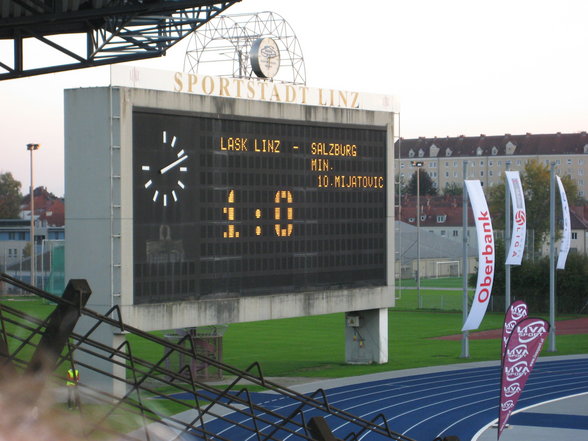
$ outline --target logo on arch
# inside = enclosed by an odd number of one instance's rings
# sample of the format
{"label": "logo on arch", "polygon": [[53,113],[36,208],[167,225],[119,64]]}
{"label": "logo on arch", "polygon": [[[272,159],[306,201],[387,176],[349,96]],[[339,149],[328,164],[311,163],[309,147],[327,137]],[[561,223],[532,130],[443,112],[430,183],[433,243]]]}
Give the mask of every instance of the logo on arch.
{"label": "logo on arch", "polygon": [[524,210],[518,210],[515,214],[514,218],[515,222],[517,225],[521,225],[525,224],[526,219],[526,215]]}

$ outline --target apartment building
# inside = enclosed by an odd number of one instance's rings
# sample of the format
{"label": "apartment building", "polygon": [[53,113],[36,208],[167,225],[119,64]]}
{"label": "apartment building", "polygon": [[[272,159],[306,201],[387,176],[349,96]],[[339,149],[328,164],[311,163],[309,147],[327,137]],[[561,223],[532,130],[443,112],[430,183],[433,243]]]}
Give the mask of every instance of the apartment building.
{"label": "apartment building", "polygon": [[535,160],[548,165],[554,162],[556,174],[563,176],[569,175],[577,184],[579,196],[585,198],[588,194],[588,133],[584,131],[579,133],[534,134],[489,136],[483,135],[472,137],[461,136],[441,138],[435,138],[399,139],[396,143],[396,174],[402,184],[407,182],[415,171],[411,161],[419,161],[423,163],[423,168],[432,178],[434,186],[441,191],[449,184],[456,183],[461,185],[464,179],[463,168],[467,160],[467,179],[479,179],[484,187],[505,182],[500,178],[506,169],[522,171],[528,162]]}

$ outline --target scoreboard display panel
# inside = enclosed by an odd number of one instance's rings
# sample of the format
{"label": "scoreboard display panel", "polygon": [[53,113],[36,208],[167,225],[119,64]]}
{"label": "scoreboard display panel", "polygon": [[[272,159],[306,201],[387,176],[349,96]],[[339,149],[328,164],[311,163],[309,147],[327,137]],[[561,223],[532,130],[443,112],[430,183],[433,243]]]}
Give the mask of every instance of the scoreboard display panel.
{"label": "scoreboard display panel", "polygon": [[133,276],[134,304],[144,304],[186,300],[218,299],[271,294],[386,285],[386,127],[304,122],[156,110],[138,107],[132,112],[133,222]]}

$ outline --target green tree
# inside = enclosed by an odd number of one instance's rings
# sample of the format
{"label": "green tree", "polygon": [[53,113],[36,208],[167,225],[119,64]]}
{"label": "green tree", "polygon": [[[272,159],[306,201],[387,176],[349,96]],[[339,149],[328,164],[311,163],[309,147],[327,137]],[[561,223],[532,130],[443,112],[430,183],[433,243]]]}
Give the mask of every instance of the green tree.
{"label": "green tree", "polygon": [[[526,164],[524,169],[521,173],[521,178],[525,199],[528,236],[533,231],[533,236],[529,236],[533,241],[533,249],[538,253],[549,234],[550,174],[549,166],[535,161],[531,161]],[[501,183],[488,188],[487,195],[490,210],[495,228],[504,230],[505,224],[504,214],[505,210],[505,184]],[[561,177],[570,205],[577,201],[578,195],[577,186],[570,176]],[[557,195],[556,208],[556,218],[561,219],[561,203],[559,199],[559,192],[556,185],[555,191]]]}
{"label": "green tree", "polygon": [[433,182],[430,176],[426,171],[421,169],[418,173],[415,171],[412,176],[406,187],[406,191],[403,193],[415,196],[417,195],[417,176],[419,176],[419,188],[421,196],[426,195],[436,196],[438,192],[436,187],[434,187]]}
{"label": "green tree", "polygon": [[444,190],[443,188],[443,195],[459,196],[463,195],[463,185],[461,185],[455,182],[450,182],[452,183],[446,183]]}
{"label": "green tree", "polygon": [[20,191],[21,187],[21,183],[13,177],[9,171],[4,173],[0,174],[0,218],[5,219],[18,218],[20,211],[20,207],[22,199],[22,195]]}

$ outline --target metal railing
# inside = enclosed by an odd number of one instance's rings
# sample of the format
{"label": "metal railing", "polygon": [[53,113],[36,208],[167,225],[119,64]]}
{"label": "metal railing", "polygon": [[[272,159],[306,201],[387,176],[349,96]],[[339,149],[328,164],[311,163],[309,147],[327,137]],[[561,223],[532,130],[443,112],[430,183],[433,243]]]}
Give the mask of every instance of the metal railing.
{"label": "metal railing", "polygon": [[[164,439],[241,440],[245,439],[268,440],[308,440],[323,441],[337,438],[320,430],[328,420],[330,425],[339,427],[336,435],[345,441],[363,439],[369,433],[369,439],[408,441],[412,439],[391,430],[383,413],[368,421],[331,405],[326,392],[319,388],[311,395],[305,395],[266,379],[259,363],[255,362],[243,371],[212,358],[207,358],[197,351],[189,333],[176,344],[125,324],[116,305],[103,315],[85,307],[91,291],[85,280],[70,281],[62,297],[55,296],[1,273],[0,281],[41,298],[56,306],[47,317],[33,317],[7,302],[0,303],[0,359],[3,377],[8,373],[23,377],[34,374],[36,378],[43,377],[46,384],[65,384],[65,372],[70,368],[89,370],[126,385],[124,396],[116,396],[93,385],[80,381],[77,386],[81,404],[76,410],[84,419],[83,438],[95,437],[101,434],[119,439],[138,440]],[[229,385],[219,386],[195,379],[188,363],[177,371],[166,367],[166,359],[175,353],[183,354],[185,358],[213,366],[234,380]],[[119,347],[111,347],[100,342],[96,331],[102,326],[111,326],[127,336]],[[124,369],[106,371],[95,365],[78,361],[76,356],[80,351]],[[284,404],[278,407],[266,405],[253,399],[252,387],[270,392]],[[93,323],[84,334],[75,333],[74,327],[81,317]],[[137,353],[145,344],[150,345],[149,355],[164,354],[155,361],[139,357]],[[135,423],[125,429],[117,428],[110,420],[121,418]],[[123,377],[109,372],[125,372]]]}

